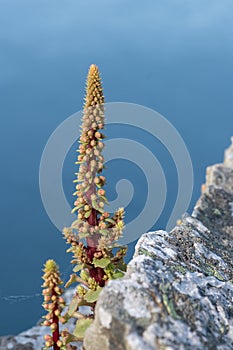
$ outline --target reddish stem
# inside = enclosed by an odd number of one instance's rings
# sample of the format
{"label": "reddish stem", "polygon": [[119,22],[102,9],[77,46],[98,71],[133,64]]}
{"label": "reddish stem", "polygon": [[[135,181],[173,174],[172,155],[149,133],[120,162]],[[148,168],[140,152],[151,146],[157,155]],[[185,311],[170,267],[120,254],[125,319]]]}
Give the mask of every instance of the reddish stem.
{"label": "reddish stem", "polygon": [[[52,323],[54,323],[58,326],[57,327],[53,333],[52,333],[54,345],[53,344],[53,349],[56,350],[60,350],[60,348],[57,344],[57,340],[58,341],[60,336],[59,331],[59,320],[58,316],[55,315],[53,311],[53,316]],[[54,309],[54,311],[58,309],[58,303],[56,303]],[[53,289],[52,295],[53,295],[57,296],[56,292]]]}
{"label": "reddish stem", "polygon": [[[87,245],[87,251],[88,257],[92,263],[92,261],[95,253],[97,251],[98,241],[100,237],[100,234],[95,234],[90,237],[86,237]],[[90,276],[95,279],[95,280],[102,288],[105,284],[105,282],[103,278],[104,276],[104,269],[100,268],[93,267],[90,271]],[[97,211],[93,208],[90,217],[89,215],[88,221],[89,225],[95,226],[98,225]]]}
{"label": "reddish stem", "polygon": [[[87,246],[87,254],[90,261],[91,262],[93,261],[94,255],[97,250],[99,238],[100,238],[100,234],[96,233],[91,236],[86,238]],[[90,276],[95,279],[96,282],[102,287],[104,286],[105,282],[103,278],[104,274],[104,269],[100,268],[93,267],[90,271]],[[87,220],[90,226],[98,226],[98,211],[93,208],[92,207],[91,213],[88,219]],[[91,196],[92,194],[96,194],[96,186],[94,182],[93,181],[89,189],[86,194],[87,198],[87,200],[90,204],[91,200]],[[96,140],[95,136],[94,138],[93,136],[93,140]],[[88,171],[90,167],[91,166],[88,166]]]}

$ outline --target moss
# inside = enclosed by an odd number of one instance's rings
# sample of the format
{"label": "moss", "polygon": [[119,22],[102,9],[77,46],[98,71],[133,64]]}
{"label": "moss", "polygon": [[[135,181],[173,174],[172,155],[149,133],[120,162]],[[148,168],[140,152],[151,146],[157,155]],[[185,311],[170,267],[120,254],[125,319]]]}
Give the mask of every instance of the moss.
{"label": "moss", "polygon": [[181,319],[181,318],[177,313],[176,311],[173,303],[166,293],[163,293],[162,295],[163,303],[169,315],[175,319]]}
{"label": "moss", "polygon": [[215,267],[211,264],[207,262],[203,263],[204,262],[200,262],[200,266],[204,273],[205,273],[209,276],[212,276],[216,278],[221,281],[225,281],[225,279],[216,268],[217,267]]}
{"label": "moss", "polygon": [[220,210],[216,208],[213,210],[214,215],[217,216],[222,216],[222,214]]}
{"label": "moss", "polygon": [[179,265],[175,265],[177,264],[173,265],[172,264],[171,269],[172,271],[176,271],[182,274],[185,274],[187,271],[183,266]]}
{"label": "moss", "polygon": [[181,318],[176,311],[172,300],[174,300],[174,296],[172,294],[174,293],[171,293],[172,287],[169,283],[165,284],[160,286],[160,290],[162,294],[162,301],[165,308],[168,314],[175,319],[181,319]]}
{"label": "moss", "polygon": [[148,251],[148,250],[141,248],[139,250],[139,255],[143,255],[148,256],[152,258],[156,257],[155,256],[155,254],[152,254],[154,253]]}

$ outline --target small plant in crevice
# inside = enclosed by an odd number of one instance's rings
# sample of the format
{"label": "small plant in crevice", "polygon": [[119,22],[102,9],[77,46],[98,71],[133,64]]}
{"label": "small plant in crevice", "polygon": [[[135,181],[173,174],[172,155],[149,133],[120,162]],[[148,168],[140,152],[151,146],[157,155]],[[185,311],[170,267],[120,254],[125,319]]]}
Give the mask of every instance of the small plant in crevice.
{"label": "small plant in crevice", "polygon": [[[75,198],[73,212],[77,214],[77,218],[68,228],[64,228],[63,233],[65,240],[70,246],[67,252],[72,253],[73,272],[65,286],[67,288],[76,283],[75,294],[61,319],[64,324],[71,319],[77,319],[74,332],[71,335],[66,329],[61,334],[62,349],[69,349],[74,348],[70,343],[74,343],[83,339],[86,329],[93,323],[96,302],[103,287],[107,284],[109,280],[118,278],[123,276],[126,269],[124,258],[126,254],[127,248],[119,245],[118,241],[122,234],[124,227],[124,209],[120,208],[112,215],[106,210],[107,200],[104,187],[106,180],[102,173],[104,167],[104,158],[102,153],[104,146],[103,141],[105,137],[102,131],[105,125],[104,112],[104,99],[101,80],[99,71],[97,65],[91,65],[88,73],[86,91],[86,96],[83,114],[77,161],[79,168],[74,181],[76,188],[74,194]],[[81,311],[81,306],[87,306],[89,313],[84,315]]]}

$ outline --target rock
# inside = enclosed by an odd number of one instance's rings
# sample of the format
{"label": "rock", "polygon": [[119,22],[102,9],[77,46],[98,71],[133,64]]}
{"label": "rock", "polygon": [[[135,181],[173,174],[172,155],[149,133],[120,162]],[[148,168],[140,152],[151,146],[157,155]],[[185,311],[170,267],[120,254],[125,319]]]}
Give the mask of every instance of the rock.
{"label": "rock", "polygon": [[109,282],[100,295],[96,308],[95,320],[85,334],[84,345],[86,350],[151,350],[155,349],[172,350],[192,349],[203,350],[209,349],[224,350],[233,349],[233,179],[233,144],[225,153],[224,163],[212,166],[207,169],[206,183],[203,187],[203,192],[194,209],[192,216],[184,215],[177,225],[170,233],[163,231],[150,232],[142,236],[136,245],[134,257],[128,266],[127,272],[124,278]]}
{"label": "rock", "polygon": [[232,143],[230,147],[225,151],[224,164],[226,167],[233,168],[233,137],[231,137],[231,141]]}
{"label": "rock", "polygon": [[26,344],[20,344],[15,340],[14,336],[5,336],[0,338],[0,350],[32,350],[34,349],[32,344],[33,343],[29,342]]}

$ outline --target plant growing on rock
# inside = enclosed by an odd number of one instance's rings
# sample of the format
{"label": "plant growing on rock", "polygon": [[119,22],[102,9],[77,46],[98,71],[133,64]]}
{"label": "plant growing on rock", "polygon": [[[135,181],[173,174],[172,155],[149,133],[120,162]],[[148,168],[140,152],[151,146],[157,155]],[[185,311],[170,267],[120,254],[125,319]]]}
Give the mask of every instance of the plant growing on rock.
{"label": "plant growing on rock", "polygon": [[[104,128],[104,99],[99,71],[97,65],[91,65],[89,71],[87,79],[86,94],[78,153],[79,172],[75,174],[78,176],[74,181],[76,184],[75,199],[73,211],[77,213],[77,219],[72,223],[71,227],[64,229],[64,233],[67,243],[72,246],[67,250],[73,254],[74,274],[72,274],[66,286],[67,287],[74,283],[79,283],[75,295],[65,317],[77,317],[76,328],[74,334],[77,338],[82,338],[86,329],[93,321],[95,304],[102,289],[110,279],[114,279],[123,276],[126,266],[123,260],[126,253],[126,248],[118,246],[117,241],[121,237],[124,226],[123,218],[124,216],[124,209],[120,208],[111,216],[109,212],[105,210],[107,200],[104,188],[105,182],[105,177],[101,174],[104,168],[104,158],[102,154],[104,146],[103,140],[105,137],[102,131]],[[80,306],[89,306],[91,311],[89,315],[85,316],[81,315],[78,311]],[[117,247],[115,254],[112,251]]]}
{"label": "plant growing on rock", "polygon": [[[119,246],[118,240],[122,235],[124,227],[124,208],[119,208],[112,216],[105,208],[107,201],[106,195],[104,187],[106,180],[102,173],[104,166],[104,158],[102,153],[104,146],[103,141],[105,137],[102,131],[105,125],[104,116],[104,99],[100,75],[97,65],[90,65],[87,79],[86,94],[81,130],[81,135],[79,141],[78,158],[76,164],[79,164],[79,170],[74,181],[76,185],[74,207],[72,212],[77,213],[77,218],[70,227],[64,229],[63,233],[67,243],[71,247],[66,251],[72,253],[73,257],[72,264],[74,264],[73,273],[70,278],[65,287],[67,288],[74,283],[78,284],[76,290],[75,294],[62,320],[66,322],[71,318],[77,318],[76,326],[73,334],[69,334],[68,329],[61,333],[64,349],[69,349],[69,343],[82,340],[86,330],[93,321],[96,302],[103,287],[107,284],[109,280],[118,278],[123,276],[126,269],[126,265],[124,259],[126,252],[126,247]],[[85,315],[81,313],[80,307],[89,306],[89,314]]]}
{"label": "plant growing on rock", "polygon": [[59,332],[59,320],[62,311],[65,305],[65,302],[61,295],[62,295],[63,291],[60,287],[63,283],[60,277],[60,273],[57,265],[54,260],[47,260],[44,266],[44,273],[43,277],[44,282],[42,286],[44,288],[43,291],[44,301],[43,306],[47,313],[44,317],[45,319],[42,325],[50,327],[52,335],[45,335],[45,349],[53,348],[55,350],[60,350],[62,345],[61,336]]}

